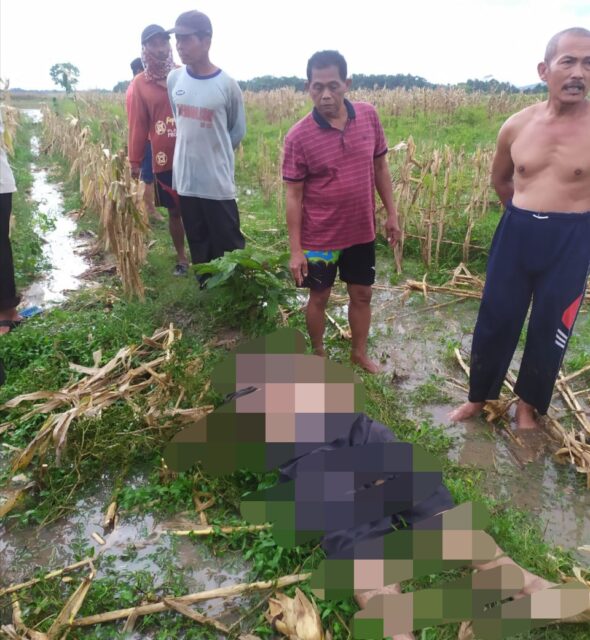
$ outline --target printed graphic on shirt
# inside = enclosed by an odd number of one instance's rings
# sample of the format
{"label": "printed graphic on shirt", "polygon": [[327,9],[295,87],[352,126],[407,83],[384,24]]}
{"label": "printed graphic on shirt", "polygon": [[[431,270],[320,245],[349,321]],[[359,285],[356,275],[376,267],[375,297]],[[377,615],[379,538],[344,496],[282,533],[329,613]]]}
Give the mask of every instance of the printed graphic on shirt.
{"label": "printed graphic on shirt", "polygon": [[158,166],[165,166],[168,160],[167,154],[165,152],[161,151],[155,155],[155,161]]}
{"label": "printed graphic on shirt", "polygon": [[176,135],[175,121],[172,116],[167,116],[165,121],[159,120],[154,124],[155,133],[160,136],[166,134],[168,138],[174,137],[175,139]]}
{"label": "printed graphic on shirt", "polygon": [[179,104],[177,107],[178,116],[180,116],[195,120],[200,121],[201,127],[212,128],[213,124],[214,110],[196,106],[183,104]]}

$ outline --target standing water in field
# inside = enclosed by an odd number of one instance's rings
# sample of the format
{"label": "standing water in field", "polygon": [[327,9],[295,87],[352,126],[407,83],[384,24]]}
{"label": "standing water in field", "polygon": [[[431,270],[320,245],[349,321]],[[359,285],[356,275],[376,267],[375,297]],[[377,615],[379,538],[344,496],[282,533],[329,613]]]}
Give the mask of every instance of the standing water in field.
{"label": "standing water in field", "polygon": [[[579,548],[590,543],[590,494],[581,475],[571,466],[557,462],[551,454],[561,445],[551,440],[542,429],[527,439],[521,433],[519,442],[508,436],[512,429],[486,423],[484,419],[477,417],[465,422],[452,424],[448,416],[450,411],[464,401],[467,391],[457,387],[467,385],[467,379],[457,365],[453,353],[453,347],[458,346],[465,355],[470,352],[471,336],[479,305],[478,300],[450,301],[450,306],[432,309],[417,295],[404,302],[401,290],[386,287],[374,296],[375,353],[379,356],[392,385],[403,398],[413,419],[423,428],[442,427],[444,434],[452,439],[452,445],[448,455],[454,462],[481,470],[480,484],[484,493],[529,513],[540,521],[545,541],[570,551],[584,567],[589,559]],[[584,336],[590,318],[584,309],[578,319],[576,332]],[[518,350],[511,369],[517,370],[522,348]],[[553,400],[559,405],[559,398]]]}
{"label": "standing water in field", "polygon": [[[24,307],[38,306],[44,308],[65,302],[67,290],[79,289],[80,285],[78,276],[88,269],[88,264],[79,253],[82,246],[79,240],[72,238],[76,228],[75,221],[64,213],[62,196],[57,186],[49,182],[47,170],[31,162],[30,169],[33,179],[33,184],[30,196],[38,211],[36,232],[44,239],[43,253],[45,262],[49,265],[49,269],[22,293]],[[42,112],[37,109],[22,109],[23,114],[35,123],[42,122]],[[39,154],[39,139],[34,135],[31,139],[31,151],[36,158]]]}

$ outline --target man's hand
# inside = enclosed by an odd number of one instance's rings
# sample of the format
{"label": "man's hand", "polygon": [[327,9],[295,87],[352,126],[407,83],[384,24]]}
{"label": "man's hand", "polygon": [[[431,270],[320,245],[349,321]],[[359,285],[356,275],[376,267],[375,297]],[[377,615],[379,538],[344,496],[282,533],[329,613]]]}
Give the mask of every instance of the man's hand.
{"label": "man's hand", "polygon": [[297,286],[301,286],[305,277],[308,275],[308,266],[307,259],[302,250],[291,253],[289,266],[294,279]]}
{"label": "man's hand", "polygon": [[397,214],[392,214],[387,217],[385,227],[387,240],[391,247],[394,248],[401,238],[402,233],[400,228],[398,219]]}

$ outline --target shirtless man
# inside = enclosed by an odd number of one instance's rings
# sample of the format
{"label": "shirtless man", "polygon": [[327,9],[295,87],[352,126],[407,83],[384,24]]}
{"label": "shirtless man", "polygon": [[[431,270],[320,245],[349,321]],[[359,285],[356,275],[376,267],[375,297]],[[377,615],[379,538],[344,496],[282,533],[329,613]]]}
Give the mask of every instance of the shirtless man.
{"label": "shirtless man", "polygon": [[519,399],[516,411],[517,427],[530,430],[537,426],[536,413],[544,415],[549,407],[554,385],[584,295],[590,264],[590,102],[585,99],[590,89],[590,31],[582,28],[571,28],[558,33],[549,40],[543,62],[538,65],[539,76],[548,86],[548,100],[528,107],[509,118],[500,130],[492,171],[492,183],[506,210],[498,226],[490,251],[485,289],[473,337],[469,400],[449,414],[453,421],[462,421],[480,413],[486,400],[497,398],[520,335],[530,303],[533,299],[524,352],[515,391]]}

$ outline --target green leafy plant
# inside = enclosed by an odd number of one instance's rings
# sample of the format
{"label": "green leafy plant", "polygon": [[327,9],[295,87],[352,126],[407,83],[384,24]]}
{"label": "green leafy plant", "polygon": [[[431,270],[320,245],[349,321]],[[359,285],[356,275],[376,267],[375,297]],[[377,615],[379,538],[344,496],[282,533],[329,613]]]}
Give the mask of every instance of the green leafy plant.
{"label": "green leafy plant", "polygon": [[221,257],[208,263],[193,266],[198,276],[207,276],[205,287],[209,290],[218,290],[218,311],[229,324],[238,323],[242,327],[262,329],[277,325],[280,315],[280,308],[288,306],[296,294],[288,267],[288,253],[269,254],[254,248],[248,247],[242,250],[227,252]]}

